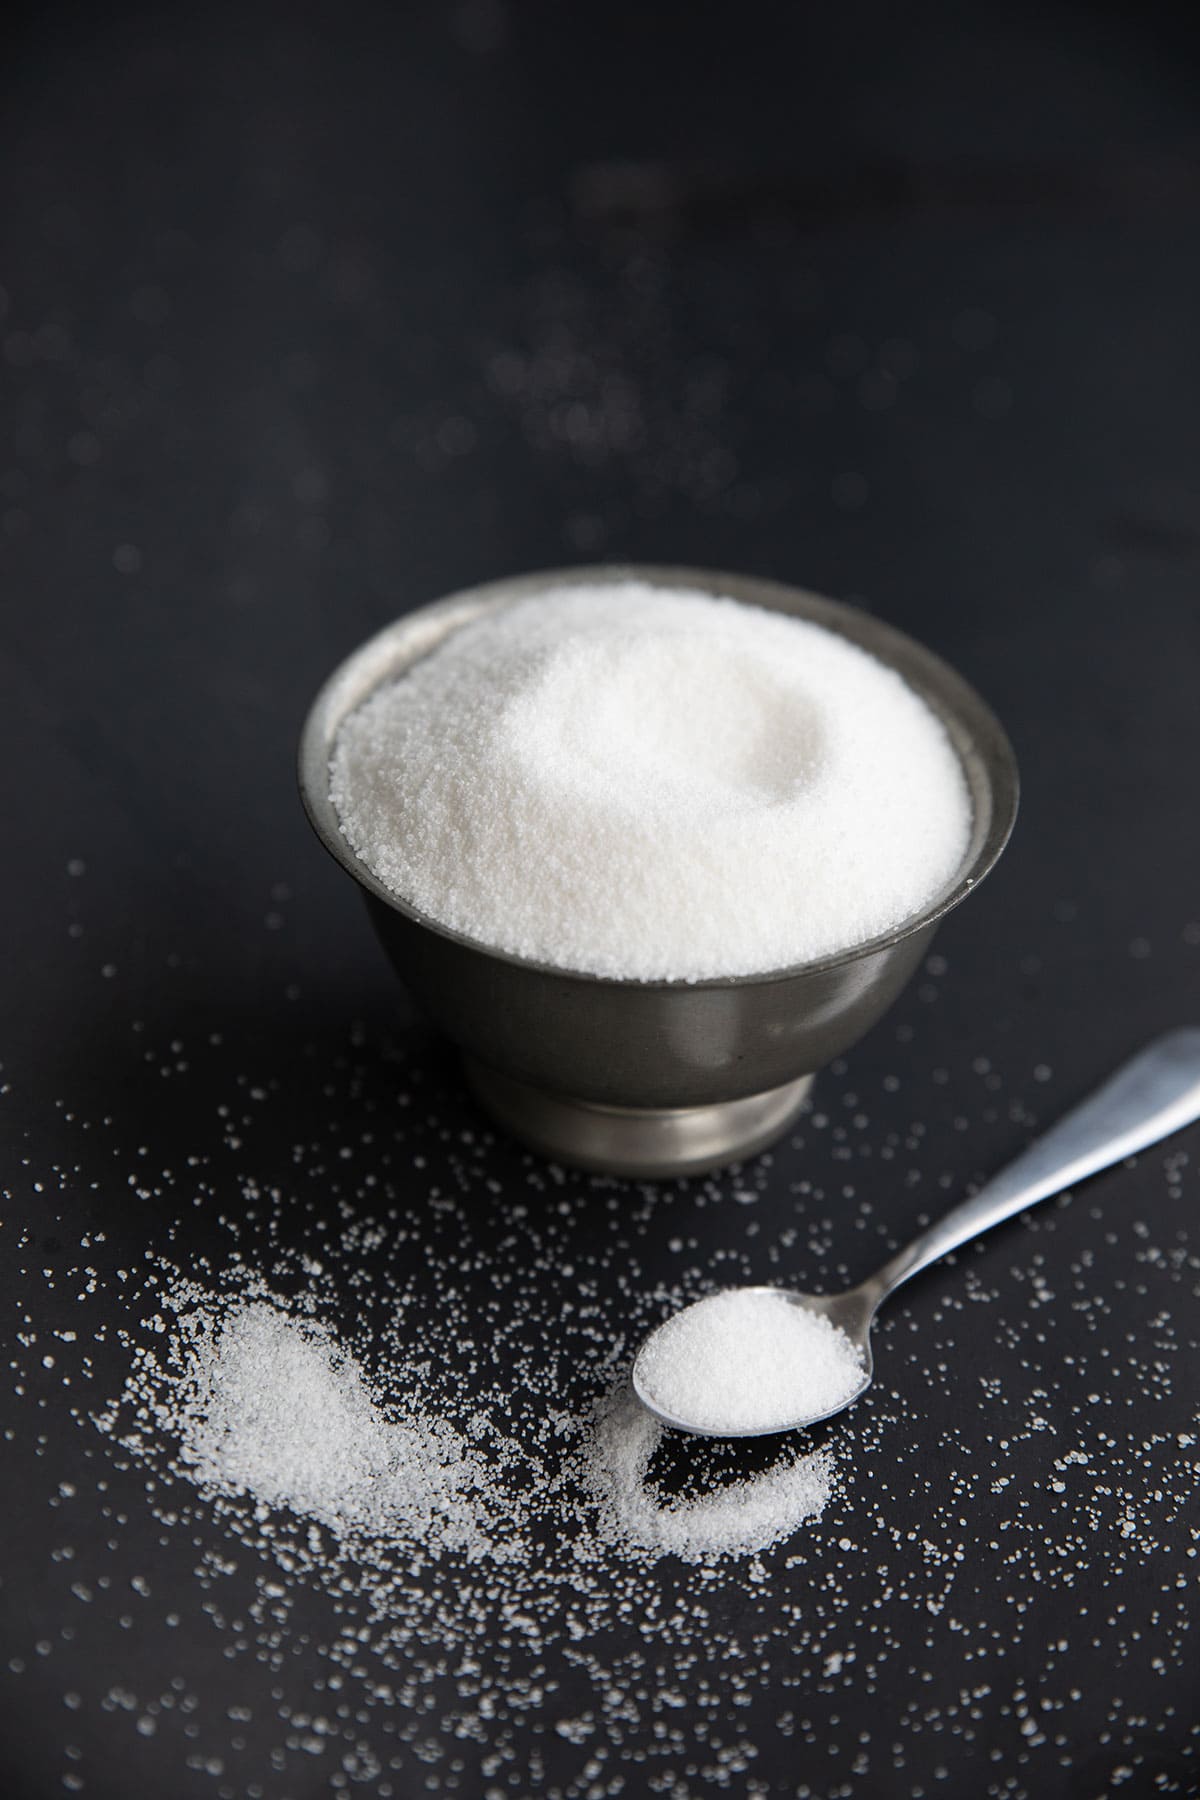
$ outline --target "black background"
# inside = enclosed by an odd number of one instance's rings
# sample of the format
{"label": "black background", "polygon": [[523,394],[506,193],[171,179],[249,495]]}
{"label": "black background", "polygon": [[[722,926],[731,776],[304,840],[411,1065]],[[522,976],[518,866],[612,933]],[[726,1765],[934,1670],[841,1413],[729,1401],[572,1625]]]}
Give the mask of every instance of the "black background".
{"label": "black background", "polygon": [[[461,1177],[460,1231],[488,1258],[505,1256],[505,1207],[537,1165],[489,1134],[387,974],[349,886],[308,835],[293,791],[293,747],[307,701],[334,661],[395,613],[477,579],[576,560],[635,559],[760,571],[860,602],[933,646],[978,685],[1010,730],[1026,781],[1018,835],[988,885],[944,926],[932,965],[874,1034],[821,1080],[816,1118],[754,1169],[649,1193],[567,1178],[540,1247],[594,1269],[615,1344],[637,1303],[597,1219],[616,1190],[644,1287],[680,1278],[672,1237],[695,1239],[683,1286],[699,1292],[729,1249],[752,1274],[786,1231],[799,1284],[858,1276],[956,1191],[1000,1162],[1149,1035],[1200,1014],[1200,857],[1195,836],[1200,538],[1200,76],[1183,11],[1055,6],[574,6],[470,0],[446,6],[43,12],[12,30],[4,59],[0,717],[5,797],[3,1076],[3,1792],[7,1797],[499,1793],[1121,1796],[1192,1793],[1198,1684],[1187,1635],[1195,1514],[1186,1507],[1198,1368],[1195,1132],[924,1277],[881,1324],[878,1390],[839,1426],[840,1492],[793,1568],[776,1552],[757,1588],[732,1568],[711,1588],[710,1689],[693,1676],[668,1755],[644,1669],[582,1747],[554,1727],[585,1703],[553,1696],[456,1737],[465,1699],[450,1670],[385,1701],[369,1659],[329,1698],[330,1600],[294,1581],[273,1666],[260,1627],[231,1628],[265,1574],[241,1548],[221,1575],[222,1525],[199,1504],[174,1531],[86,1413],[121,1387],[144,1249],[221,1263],[246,1179],[286,1187],[298,1128],[333,1147],[410,1085],[430,1163],[402,1200],[432,1256],[446,1228],[426,1203],[434,1178]],[[323,1228],[315,1188],[276,1227],[293,1250]],[[326,1707],[336,1726],[320,1756],[295,1748],[296,1717]],[[87,1317],[89,1370],[52,1335]],[[551,1620],[538,1654],[571,1687]],[[751,1742],[750,1760],[721,1764],[719,1742]],[[663,1592],[687,1591],[688,1572],[661,1564]]]}

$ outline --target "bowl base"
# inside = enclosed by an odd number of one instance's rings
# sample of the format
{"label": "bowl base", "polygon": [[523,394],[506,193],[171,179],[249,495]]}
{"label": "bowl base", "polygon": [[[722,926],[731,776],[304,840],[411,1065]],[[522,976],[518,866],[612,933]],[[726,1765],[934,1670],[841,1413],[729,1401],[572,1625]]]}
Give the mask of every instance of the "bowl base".
{"label": "bowl base", "polygon": [[647,1179],[669,1178],[702,1173],[756,1154],[778,1138],[798,1116],[807,1101],[813,1078],[808,1074],[781,1087],[726,1102],[687,1108],[643,1109],[601,1105],[555,1093],[512,1079],[464,1054],[464,1068],[471,1087],[488,1112],[515,1137],[555,1161],[589,1171]]}

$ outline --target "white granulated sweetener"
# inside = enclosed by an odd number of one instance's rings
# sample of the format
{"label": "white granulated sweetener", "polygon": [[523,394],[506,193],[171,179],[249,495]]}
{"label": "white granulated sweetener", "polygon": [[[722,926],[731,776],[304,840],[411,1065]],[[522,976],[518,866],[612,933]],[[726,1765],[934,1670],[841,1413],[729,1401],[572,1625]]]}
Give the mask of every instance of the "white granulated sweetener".
{"label": "white granulated sweetener", "polygon": [[491,947],[556,966],[610,977],[695,980],[779,969],[851,948],[904,924],[952,882],[967,849],[972,811],[961,764],[938,718],[899,675],[847,640],[810,622],[725,599],[631,581],[550,591],[472,620],[354,711],[340,727],[331,762],[331,794],[348,843],[381,882],[432,919]]}
{"label": "white granulated sweetener", "polygon": [[608,1539],[660,1554],[673,1553],[688,1561],[755,1554],[790,1536],[804,1520],[820,1516],[831,1494],[832,1460],[821,1450],[796,1455],[772,1470],[691,1501],[664,1502],[656,1497],[647,1479],[650,1460],[662,1437],[662,1428],[631,1392],[619,1392],[599,1407],[585,1478],[601,1504],[601,1517]]}
{"label": "white granulated sweetener", "polygon": [[[920,1133],[916,1070],[938,1060],[947,965],[933,957],[893,1058],[832,1070],[802,1129],[803,1175],[767,1158],[685,1183],[631,1184],[561,1170],[492,1138],[383,993],[363,995],[378,1017],[342,1028],[316,1003],[292,1025],[272,1006],[227,1035],[165,1015],[112,1036],[113,1114],[64,1093],[74,1148],[40,1111],[27,1141],[30,1211],[13,1187],[2,1242],[13,1323],[5,1369],[5,1450],[36,1454],[21,1474],[4,1677],[29,1716],[61,1695],[62,1792],[110,1792],[109,1769],[132,1770],[127,1792],[378,1796],[764,1796],[786,1769],[796,1795],[1059,1794],[1076,1751],[1088,1761],[1081,1793],[1187,1792],[1195,1651],[1197,1244],[1177,1223],[1200,1175],[1179,1146],[1141,1159],[1138,1181],[1096,1184],[1086,1205],[1034,1212],[1021,1239],[971,1259],[929,1304],[884,1314],[888,1381],[818,1432],[744,1440],[673,1433],[629,1401],[625,1369],[648,1329],[714,1283],[839,1288],[908,1232],[894,1196],[945,1178],[946,1132]],[[1006,1119],[1033,1127],[1068,1098],[1048,1062],[989,1056],[992,1023],[960,1044],[952,1111],[982,1141]],[[1037,943],[1016,938],[995,971],[1015,991]],[[1155,949],[1177,987],[1195,976],[1184,937]],[[892,1723],[845,1733],[846,1707],[874,1696]],[[213,1702],[210,1674],[222,1667],[231,1707]]]}
{"label": "white granulated sweetener", "polygon": [[309,1534],[303,1554],[336,1568],[358,1568],[382,1595],[400,1563],[450,1556],[510,1572],[525,1566],[535,1587],[544,1586],[549,1572],[535,1577],[535,1541],[549,1534],[564,1565],[555,1579],[573,1580],[599,1560],[619,1556],[645,1564],[667,1554],[700,1565],[760,1554],[821,1514],[833,1490],[832,1459],[822,1450],[792,1456],[766,1472],[687,1499],[662,1495],[650,1475],[663,1430],[623,1382],[575,1416],[555,1414],[544,1451],[499,1432],[478,1407],[467,1415],[471,1440],[436,1409],[422,1364],[385,1359],[384,1394],[330,1328],[251,1277],[240,1293],[217,1295],[167,1269],[161,1343],[140,1347],[122,1398],[93,1421],[139,1458],[157,1462],[168,1444],[167,1467],[224,1509],[247,1499],[288,1567],[301,1553],[273,1521],[286,1517],[320,1527],[330,1540],[327,1552]]}
{"label": "white granulated sweetener", "polygon": [[734,1289],[694,1304],[667,1321],[650,1337],[639,1358],[638,1379],[643,1394],[666,1415],[704,1430],[733,1433],[775,1430],[822,1416],[839,1407],[861,1387],[864,1371],[861,1355],[850,1337],[831,1321],[792,1302],[785,1293],[759,1289]]}
{"label": "white granulated sweetener", "polygon": [[287,1508],[317,1520],[336,1535],[415,1532],[425,1540],[482,1555],[490,1546],[472,1497],[482,1484],[482,1471],[450,1425],[410,1409],[405,1417],[389,1417],[377,1402],[359,1365],[314,1321],[292,1317],[272,1300],[250,1299],[217,1314],[204,1307],[183,1316],[192,1327],[177,1386],[159,1389],[159,1421],[179,1433],[181,1466],[206,1492],[249,1494],[264,1505]]}

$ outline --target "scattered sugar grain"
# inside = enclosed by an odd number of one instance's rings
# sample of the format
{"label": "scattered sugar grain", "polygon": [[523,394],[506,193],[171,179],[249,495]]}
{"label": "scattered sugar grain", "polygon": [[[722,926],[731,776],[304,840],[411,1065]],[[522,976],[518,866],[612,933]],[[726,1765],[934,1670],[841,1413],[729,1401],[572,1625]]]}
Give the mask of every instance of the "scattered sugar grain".
{"label": "scattered sugar grain", "polygon": [[337,736],[331,764],[331,793],[345,837],[377,879],[442,925],[511,954],[610,977],[692,980],[777,969],[842,951],[902,925],[952,883],[967,848],[972,813],[962,766],[938,718],[898,674],[848,640],[809,621],[699,593],[622,582],[557,589],[475,618],[349,715]]}
{"label": "scattered sugar grain", "polygon": [[[78,1440],[68,1498],[46,1436],[43,1469],[72,1577],[68,1607],[93,1609],[86,1641],[123,1645],[110,1608],[122,1578],[149,1576],[137,1624],[151,1650],[144,1691],[83,1688],[68,1640],[31,1623],[7,1669],[82,1696],[82,1710],[158,1717],[159,1744],[171,1737],[168,1698],[193,1706],[191,1756],[226,1760],[225,1786],[248,1792],[264,1769],[232,1756],[229,1722],[184,1691],[203,1641],[241,1671],[246,1701],[281,1760],[318,1749],[361,1774],[383,1765],[397,1793],[439,1777],[508,1793],[545,1788],[548,1721],[562,1719],[585,1744],[553,1781],[565,1800],[611,1791],[743,1791],[747,1768],[840,1745],[829,1780],[928,1789],[931,1743],[960,1787],[987,1753],[1012,1760],[1014,1723],[1044,1697],[1024,1774],[995,1777],[995,1800],[1062,1782],[1057,1714],[1073,1747],[1108,1731],[1146,1778],[1197,1740],[1186,1731],[1196,1480],[1194,1403],[1196,1249],[1179,1208],[1161,1239],[1096,1193],[1085,1208],[1032,1215],[1033,1268],[1055,1277],[1056,1303],[1022,1256],[971,1259],[926,1317],[886,1317],[890,1384],[830,1432],[838,1482],[822,1516],[759,1557],[637,1546],[656,1529],[602,1498],[647,1420],[626,1416],[616,1452],[591,1422],[594,1397],[618,1369],[614,1315],[638,1338],[667,1298],[646,1277],[673,1238],[672,1277],[692,1285],[726,1237],[739,1280],[793,1270],[804,1233],[821,1282],[848,1279],[836,1246],[846,1229],[883,1230],[874,1205],[891,1191],[883,1133],[932,1180],[931,1148],[888,1078],[853,1106],[814,1113],[804,1131],[815,1159],[846,1156],[861,1198],[827,1194],[816,1171],[756,1209],[727,1208],[728,1179],[636,1191],[514,1160],[499,1183],[494,1151],[414,1065],[396,1096],[396,1058],[364,1054],[360,1035],[243,1071],[238,1034],[227,1034],[218,1062],[235,1095],[262,1086],[265,1101],[196,1110],[196,1138],[178,1169],[141,1150],[163,1068],[180,1060],[165,1044],[116,1119],[80,1117],[75,1183],[104,1188],[114,1126],[125,1137],[148,1215],[178,1236],[192,1280],[158,1250],[136,1259],[93,1227],[51,1256],[37,1228],[9,1247],[25,1324],[11,1343],[12,1429],[42,1434],[48,1405],[106,1446]],[[450,1422],[485,1474],[471,1494],[491,1544],[482,1561],[427,1547],[426,1528],[409,1515],[385,1530],[344,1533],[244,1492],[199,1487],[167,1414],[199,1317],[216,1327],[247,1299],[266,1300],[302,1327],[328,1320],[389,1419],[398,1405]],[[719,1445],[664,1434],[649,1453],[644,1501],[654,1509],[787,1453],[795,1444]],[[886,1741],[859,1744],[830,1723],[847,1690],[892,1692],[907,1701]],[[247,1136],[240,1196],[230,1205],[222,1152],[231,1135]],[[1029,1075],[1006,1099],[1030,1130],[1045,1088]],[[29,1170],[53,1194],[64,1174],[45,1145]],[[983,1130],[995,1099],[968,1079],[963,1102]],[[568,1262],[591,1301],[564,1308],[561,1275]],[[1069,1618],[1060,1603],[1099,1592],[1119,1601]],[[1075,1679],[1089,1662],[1118,1672],[1109,1689]],[[104,1395],[130,1374],[116,1416],[96,1417]],[[1101,1266],[1096,1227],[1130,1252]],[[1195,1173],[1165,1160],[1166,1199]],[[208,1218],[207,1246],[196,1249],[193,1206]],[[1049,1509],[1032,1501],[1039,1479],[1054,1496]],[[121,1349],[154,1358],[131,1373]],[[1148,1201],[1159,1162],[1143,1159]],[[296,1144],[295,1173],[278,1147]]]}
{"label": "scattered sugar grain", "polygon": [[638,1378],[642,1391],[664,1414],[707,1431],[736,1433],[773,1430],[826,1415],[848,1400],[861,1386],[864,1371],[861,1355],[850,1337],[830,1320],[791,1301],[784,1292],[747,1288],[717,1294],[690,1306],[666,1321],[650,1338],[639,1355]]}

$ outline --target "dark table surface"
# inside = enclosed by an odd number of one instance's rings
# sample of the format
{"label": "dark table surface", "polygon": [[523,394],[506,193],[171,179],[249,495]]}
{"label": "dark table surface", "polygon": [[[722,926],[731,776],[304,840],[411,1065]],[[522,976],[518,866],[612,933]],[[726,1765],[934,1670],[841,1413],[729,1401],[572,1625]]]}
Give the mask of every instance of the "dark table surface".
{"label": "dark table surface", "polygon": [[[536,1347],[564,1360],[567,1398],[584,1406],[644,1293],[671,1282],[694,1294],[733,1270],[817,1287],[859,1274],[1154,1033],[1200,1015],[1200,863],[1196,827],[1200,541],[1200,78],[1177,15],[1113,6],[574,7],[465,0],[450,6],[42,12],[9,37],[3,80],[2,426],[4,903],[0,1793],[10,1796],[598,1795],[1130,1797],[1195,1792],[1200,1679],[1188,1631],[1195,1577],[1200,1135],[1194,1129],[940,1266],[898,1297],[879,1328],[879,1386],[833,1432],[838,1486],[824,1518],[757,1563],[595,1573],[583,1646],[551,1596],[521,1643],[499,1622],[449,1655],[420,1624],[398,1648],[352,1594],[281,1568],[183,1484],[154,1478],[93,1422],[126,1379],[156,1258],[217,1271],[235,1252],[273,1273],[321,1250],[326,1288],[352,1330],[365,1264],[347,1219],[402,1221],[414,1262],[485,1297],[497,1279],[543,1293],[496,1348],[500,1380]],[[611,558],[750,569],[859,601],[933,646],[977,684],[1008,726],[1026,777],[1022,820],[998,872],[942,930],[936,956],[876,1032],[820,1079],[815,1113],[770,1158],[708,1180],[653,1190],[558,1177],[488,1130],[387,972],[350,886],[308,834],[293,791],[293,748],[306,703],[331,664],[389,617],[462,584],[525,568]],[[657,1475],[667,1490],[699,1479],[677,1446]]]}

